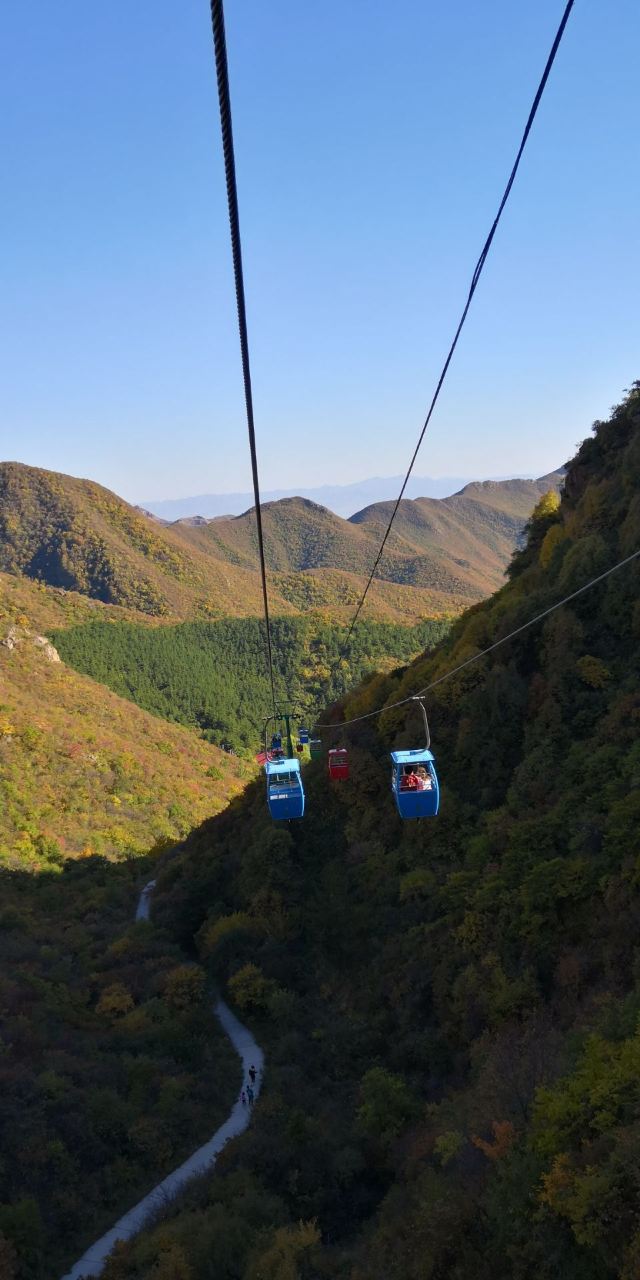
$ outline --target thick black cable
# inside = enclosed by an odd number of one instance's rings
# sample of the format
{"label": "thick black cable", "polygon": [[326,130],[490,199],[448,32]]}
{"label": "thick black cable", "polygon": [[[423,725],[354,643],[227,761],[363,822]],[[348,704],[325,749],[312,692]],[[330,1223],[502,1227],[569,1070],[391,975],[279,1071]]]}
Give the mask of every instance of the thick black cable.
{"label": "thick black cable", "polygon": [[574,0],[568,0],[531,108],[516,157],[496,215],[474,270],[465,305],[441,373],[401,489],[395,504],[365,588],[358,605],[343,647],[343,653],[348,644],[374,578],[415,463],[438,399],[489,252],[504,209],[510,194],[529,135],[573,5]]}
{"label": "thick black cable", "polygon": [[259,482],[248,337],[236,175],[223,4],[222,0],[211,0],[211,10],[220,116],[234,273],[247,421],[250,448],[266,634],[267,653],[274,717],[277,712],[263,534]]}

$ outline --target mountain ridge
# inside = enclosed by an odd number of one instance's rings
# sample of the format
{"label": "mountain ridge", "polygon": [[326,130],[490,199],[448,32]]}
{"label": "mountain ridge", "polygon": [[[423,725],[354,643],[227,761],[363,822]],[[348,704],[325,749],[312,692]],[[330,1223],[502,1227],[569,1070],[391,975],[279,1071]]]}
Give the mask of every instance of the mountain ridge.
{"label": "mountain ridge", "polygon": [[[399,475],[390,477],[373,477],[343,485],[329,484],[314,487],[302,485],[297,488],[263,490],[262,501],[274,501],[298,495],[308,497],[346,519],[358,508],[372,503],[394,499],[401,487],[404,477]],[[228,493],[191,495],[178,499],[162,499],[145,501],[139,504],[157,516],[172,522],[179,518],[198,515],[213,519],[218,515],[239,515],[253,504],[253,496],[249,491]],[[408,483],[406,496],[446,497],[470,481],[470,477],[457,476],[427,477],[411,476]],[[510,476],[497,476],[489,478],[498,481],[510,479]],[[532,474],[523,479],[533,479]]]}
{"label": "mountain ridge", "polygon": [[[160,619],[259,616],[263,608],[257,564],[255,523],[251,509],[238,517],[166,525],[142,513],[97,483],[12,463],[0,464],[0,571],[19,573]],[[540,494],[541,481],[507,481],[482,492],[483,502],[463,491],[446,499],[407,500],[400,505],[397,521],[369,597],[369,616],[390,621],[413,621],[454,612],[498,586],[518,538]],[[372,506],[347,521],[302,495],[265,504],[263,514],[272,613],[285,615],[315,610],[345,622],[358,600],[376,554],[385,507]],[[559,487],[561,475],[554,472],[551,482]]]}

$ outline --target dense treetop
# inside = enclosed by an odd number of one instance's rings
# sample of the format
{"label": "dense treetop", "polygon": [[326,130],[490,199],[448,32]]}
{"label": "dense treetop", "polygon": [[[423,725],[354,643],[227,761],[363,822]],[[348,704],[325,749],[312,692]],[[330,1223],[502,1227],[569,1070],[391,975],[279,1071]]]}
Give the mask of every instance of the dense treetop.
{"label": "dense treetop", "polygon": [[[64,661],[148,710],[201,730],[211,741],[254,752],[261,745],[262,719],[271,712],[270,684],[266,669],[264,625],[256,619],[234,619],[210,623],[197,622],[152,628],[125,622],[95,622],[50,633]],[[345,648],[346,629],[314,618],[275,618],[271,621],[277,693],[302,709],[304,720],[358,682],[365,673],[394,666],[400,660],[408,660],[427,647],[432,648],[449,629],[445,621],[428,621],[413,627],[373,622],[359,623]]]}

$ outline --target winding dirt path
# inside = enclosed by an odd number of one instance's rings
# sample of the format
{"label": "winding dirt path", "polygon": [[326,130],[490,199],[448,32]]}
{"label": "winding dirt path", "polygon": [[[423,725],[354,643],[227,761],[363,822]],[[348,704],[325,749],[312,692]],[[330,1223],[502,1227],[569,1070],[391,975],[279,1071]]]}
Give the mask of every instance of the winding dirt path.
{"label": "winding dirt path", "polygon": [[[158,1210],[164,1208],[191,1179],[208,1171],[213,1167],[219,1153],[229,1140],[247,1129],[251,1110],[238,1099],[224,1123],[213,1136],[136,1205],[121,1217],[114,1227],[93,1244],[74,1265],[62,1280],[78,1280],[82,1277],[100,1275],[107,1258],[117,1241],[132,1239]],[[243,1085],[247,1084],[249,1067],[255,1066],[257,1074],[254,1089],[256,1099],[260,1091],[264,1058],[262,1051],[247,1028],[240,1022],[221,999],[214,1004],[214,1012],[243,1063]],[[143,888],[137,906],[135,920],[149,920],[152,893],[156,883],[153,879]]]}

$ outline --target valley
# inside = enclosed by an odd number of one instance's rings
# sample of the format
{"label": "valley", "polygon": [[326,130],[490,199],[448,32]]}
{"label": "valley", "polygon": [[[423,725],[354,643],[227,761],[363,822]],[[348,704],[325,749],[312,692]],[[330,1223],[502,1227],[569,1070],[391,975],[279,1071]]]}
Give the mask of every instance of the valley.
{"label": "valley", "polygon": [[[262,742],[262,720],[270,712],[270,687],[264,660],[264,625],[257,619],[231,619],[219,622],[195,622],[153,627],[125,622],[94,622],[50,633],[65,663],[155,714],[195,729],[210,741],[252,757]],[[446,635],[450,624],[444,620],[427,621],[411,627],[379,622],[359,623],[346,648],[347,629],[317,618],[275,618],[272,624],[277,692],[300,709],[302,719],[312,720],[323,707],[337,699],[369,673],[389,669],[433,647]]]}
{"label": "valley", "polygon": [[[157,877],[156,922],[184,946],[195,941],[201,961],[255,1028],[270,1063],[264,1098],[251,1128],[221,1159],[217,1176],[191,1188],[183,1201],[108,1263],[104,1280],[126,1280],[161,1265],[168,1252],[179,1274],[205,1275],[212,1256],[220,1278],[333,1277],[354,1280],[424,1280],[424,1276],[629,1280],[637,1273],[638,988],[635,959],[638,907],[635,879],[640,797],[638,703],[640,569],[638,559],[444,684],[428,699],[443,791],[442,813],[435,822],[400,823],[388,792],[388,750],[415,740],[416,711],[397,707],[347,730],[352,775],[348,784],[330,784],[321,763],[308,767],[305,823],[286,829],[269,822],[260,785],[248,787],[240,810],[229,810],[200,827]],[[434,653],[355,689],[331,712],[336,724],[406,697],[639,549],[640,389],[636,388],[571,463],[562,504],[542,504],[502,591],[464,616]]]}
{"label": "valley", "polygon": [[637,5],[426,5],[182,4],[5,5],[3,246],[0,504],[0,1280],[640,1280],[640,381],[629,381],[638,353]]}
{"label": "valley", "polygon": [[[13,570],[2,574],[3,769],[2,1083],[6,1164],[0,1172],[0,1257],[10,1280],[52,1280],[213,1131],[238,1094],[238,1070],[229,1046],[212,1031],[208,989],[222,990],[267,1052],[268,1072],[252,1125],[219,1156],[215,1177],[192,1182],[154,1224],[109,1257],[104,1280],[196,1280],[216,1258],[216,1280],[256,1280],[288,1274],[310,1280],[423,1280],[424,1274],[552,1280],[631,1280],[635,1264],[634,1191],[636,1018],[634,873],[638,812],[638,567],[632,564],[440,685],[428,701],[442,794],[442,812],[434,822],[401,823],[388,790],[388,752],[422,734],[415,707],[385,708],[437,679],[637,548],[640,469],[640,393],[636,389],[584,445],[568,469],[564,495],[540,493],[503,586],[462,614],[402,625],[374,618],[357,630],[351,659],[340,668],[341,630],[334,617],[276,615],[280,677],[315,703],[349,747],[351,779],[331,784],[321,761],[305,767],[306,815],[301,825],[272,824],[253,763],[255,710],[267,699],[266,675],[259,673],[260,623],[249,615],[217,619],[151,613],[69,588]],[[306,525],[278,540],[275,517],[269,546],[273,572],[307,573]],[[416,548],[433,516],[410,503],[397,534]],[[152,874],[157,880],[152,921],[131,922],[134,893]],[[218,554],[249,561],[250,528],[240,516]],[[174,535],[205,556],[219,523]],[[315,559],[340,562],[340,545],[331,538]],[[237,757],[220,751],[214,740],[236,733]],[[341,721],[382,711],[344,730]],[[605,781],[590,784],[595,758]],[[501,497],[490,493],[492,522]]]}

